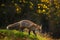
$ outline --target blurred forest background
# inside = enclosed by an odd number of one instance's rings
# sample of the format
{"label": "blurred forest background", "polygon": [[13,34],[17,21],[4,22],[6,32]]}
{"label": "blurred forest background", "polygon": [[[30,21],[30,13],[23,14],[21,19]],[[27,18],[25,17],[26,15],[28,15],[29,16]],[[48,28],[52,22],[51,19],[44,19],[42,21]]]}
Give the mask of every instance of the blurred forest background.
{"label": "blurred forest background", "polygon": [[[11,24],[12,23],[14,23],[24,19],[30,20],[36,23],[35,23],[40,25],[42,23],[42,24],[45,24],[45,26],[48,26],[48,30],[49,30],[49,32],[56,33],[57,35],[60,34],[60,0],[0,0],[0,29],[5,29],[7,25]],[[44,20],[45,20],[45,21]],[[45,23],[44,23],[45,22]]]}

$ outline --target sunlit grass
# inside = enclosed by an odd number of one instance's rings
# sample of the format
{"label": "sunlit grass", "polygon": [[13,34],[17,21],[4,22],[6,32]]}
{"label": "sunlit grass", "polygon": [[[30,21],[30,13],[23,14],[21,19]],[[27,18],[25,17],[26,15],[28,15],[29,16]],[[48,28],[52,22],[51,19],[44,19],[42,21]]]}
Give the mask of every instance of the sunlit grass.
{"label": "sunlit grass", "polygon": [[[49,37],[41,35],[43,34],[38,34],[38,32],[36,37],[33,33],[32,31],[30,35],[29,36],[28,32],[22,32],[14,30],[0,30],[0,33],[4,34],[6,36],[3,38],[4,37],[0,37],[0,40],[19,40],[17,39],[24,40],[26,38],[28,40],[53,40]],[[1,34],[0,35],[1,36]]]}

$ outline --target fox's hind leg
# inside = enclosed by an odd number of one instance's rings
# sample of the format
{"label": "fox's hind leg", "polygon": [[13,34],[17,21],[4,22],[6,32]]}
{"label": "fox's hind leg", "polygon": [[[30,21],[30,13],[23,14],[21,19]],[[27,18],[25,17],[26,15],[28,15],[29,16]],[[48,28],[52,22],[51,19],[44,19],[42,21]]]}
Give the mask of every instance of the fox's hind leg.
{"label": "fox's hind leg", "polygon": [[29,36],[31,31],[32,30],[29,30]]}

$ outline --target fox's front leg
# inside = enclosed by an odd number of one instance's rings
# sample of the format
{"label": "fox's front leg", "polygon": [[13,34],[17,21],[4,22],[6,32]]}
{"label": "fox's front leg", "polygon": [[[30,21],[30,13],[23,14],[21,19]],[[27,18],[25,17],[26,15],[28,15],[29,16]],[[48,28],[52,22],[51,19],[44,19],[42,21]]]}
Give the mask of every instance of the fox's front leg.
{"label": "fox's front leg", "polygon": [[33,30],[34,35],[36,35],[35,30]]}

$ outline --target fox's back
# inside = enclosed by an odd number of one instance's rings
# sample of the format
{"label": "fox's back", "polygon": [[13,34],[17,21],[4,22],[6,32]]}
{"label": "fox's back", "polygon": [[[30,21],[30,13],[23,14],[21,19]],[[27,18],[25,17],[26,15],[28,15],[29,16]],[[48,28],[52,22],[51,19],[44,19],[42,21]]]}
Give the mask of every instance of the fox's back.
{"label": "fox's back", "polygon": [[25,27],[29,27],[33,25],[34,23],[31,21],[27,20],[23,20],[21,21],[20,22],[20,26]]}

